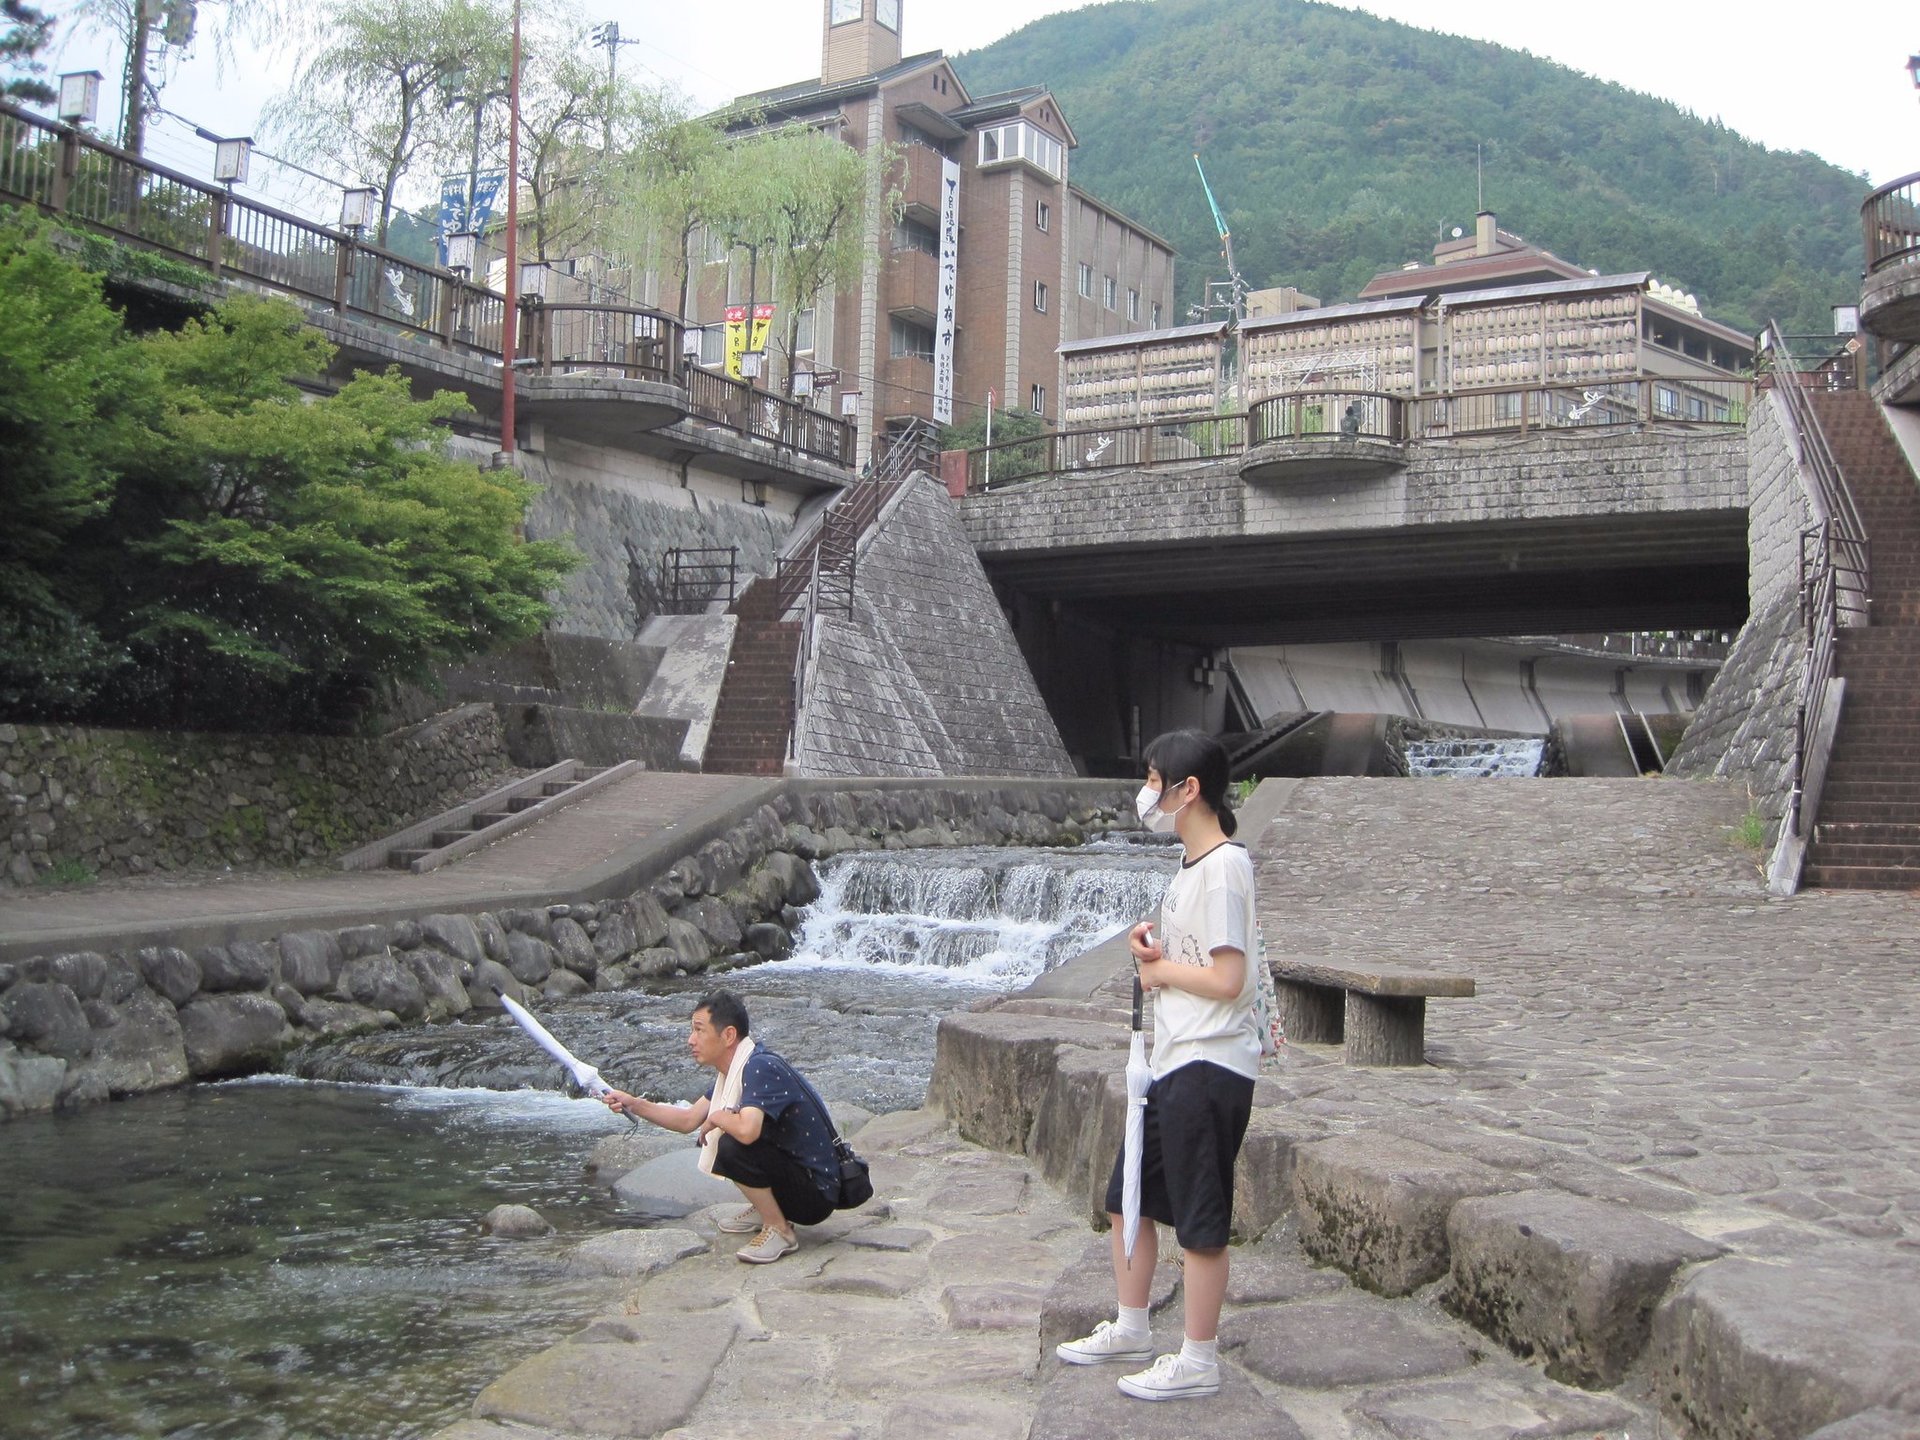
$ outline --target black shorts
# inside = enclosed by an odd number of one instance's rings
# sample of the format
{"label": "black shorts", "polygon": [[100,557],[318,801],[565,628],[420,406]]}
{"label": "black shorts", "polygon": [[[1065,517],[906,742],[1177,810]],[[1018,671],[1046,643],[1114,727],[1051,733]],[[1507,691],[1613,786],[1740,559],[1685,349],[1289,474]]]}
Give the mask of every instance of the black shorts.
{"label": "black shorts", "polygon": [[[1250,1117],[1255,1081],[1211,1062],[1195,1061],[1171,1072],[1150,1086],[1146,1103],[1141,1178],[1141,1215],[1174,1228],[1182,1249],[1209,1250],[1229,1243],[1235,1163]],[[1124,1145],[1114,1164],[1106,1199],[1107,1212],[1118,1216],[1123,1208]]]}
{"label": "black shorts", "polygon": [[784,1216],[792,1224],[814,1225],[823,1221],[834,1211],[833,1198],[824,1194],[812,1173],[790,1154],[764,1138],[748,1146],[725,1134],[721,1135],[713,1173],[752,1189],[769,1189]]}

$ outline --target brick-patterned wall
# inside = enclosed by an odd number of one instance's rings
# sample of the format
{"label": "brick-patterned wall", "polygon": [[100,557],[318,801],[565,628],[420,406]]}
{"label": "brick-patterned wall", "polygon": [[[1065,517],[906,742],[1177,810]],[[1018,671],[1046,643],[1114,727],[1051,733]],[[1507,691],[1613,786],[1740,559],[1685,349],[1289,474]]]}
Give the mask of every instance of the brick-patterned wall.
{"label": "brick-patterned wall", "polygon": [[1755,809],[1773,823],[1784,811],[1790,786],[1796,714],[1803,692],[1804,649],[1797,595],[1800,531],[1813,523],[1813,512],[1777,397],[1767,392],[1754,407],[1748,430],[1750,616],[1667,767],[1678,776],[1727,778],[1745,783]]}
{"label": "brick-patterned wall", "polygon": [[978,561],[969,547],[953,503],[932,480],[910,481],[859,555],[854,617],[824,616],[800,722],[799,767],[807,775],[976,775],[1065,776],[1073,773],[1068,755]]}

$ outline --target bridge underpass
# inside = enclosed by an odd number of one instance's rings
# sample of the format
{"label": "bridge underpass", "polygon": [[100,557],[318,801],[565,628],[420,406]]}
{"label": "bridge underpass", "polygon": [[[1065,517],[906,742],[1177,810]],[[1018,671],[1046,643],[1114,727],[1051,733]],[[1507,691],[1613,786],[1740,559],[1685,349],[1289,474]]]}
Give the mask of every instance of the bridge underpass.
{"label": "bridge underpass", "polygon": [[[1370,479],[1297,476],[1284,482],[1247,482],[1232,463],[1062,474],[961,501],[968,532],[1007,609],[1069,750],[1094,769],[1126,769],[1141,740],[1174,725],[1231,730],[1251,717],[1233,715],[1217,675],[1226,648],[1672,629],[1737,629],[1747,615],[1748,561],[1745,436],[1738,432],[1646,431],[1612,436],[1538,436],[1496,445],[1411,445],[1405,469]],[[1607,684],[1595,683],[1594,709],[1611,710]]]}

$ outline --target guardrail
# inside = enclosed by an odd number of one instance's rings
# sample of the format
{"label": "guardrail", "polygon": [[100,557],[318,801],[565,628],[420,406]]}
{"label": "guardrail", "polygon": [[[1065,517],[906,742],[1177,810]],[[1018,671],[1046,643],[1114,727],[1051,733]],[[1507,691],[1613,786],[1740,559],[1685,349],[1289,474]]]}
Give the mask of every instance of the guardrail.
{"label": "guardrail", "polygon": [[737,593],[738,546],[722,547],[674,547],[664,552],[661,559],[661,589],[664,611],[676,614],[699,614],[716,600],[731,605]]}
{"label": "guardrail", "polygon": [[1255,402],[1248,411],[1248,447],[1279,441],[1332,438],[1342,440],[1374,440],[1403,445],[1406,438],[1406,399],[1374,391],[1329,390],[1280,394]]}
{"label": "guardrail", "polygon": [[1462,390],[1410,398],[1363,390],[1317,390],[1289,392],[1258,399],[1247,414],[1205,415],[1120,426],[1075,428],[968,450],[968,494],[985,493],[1017,481],[1085,469],[1143,468],[1165,463],[1231,456],[1276,439],[1373,440],[1399,444],[1542,432],[1586,431],[1621,425],[1696,428],[1745,425],[1755,382],[1739,378],[1654,376],[1594,383]]}
{"label": "guardrail", "polygon": [[1889,266],[1920,259],[1920,172],[1897,179],[1873,190],[1862,204],[1863,245],[1867,274]]}
{"label": "guardrail", "polygon": [[[207,271],[212,279],[324,305],[345,315],[460,352],[499,356],[505,298],[453,271],[432,266],[157,165],[68,126],[0,101],[0,200],[31,205],[51,215]],[[643,307],[619,304],[544,303],[524,296],[518,353],[541,373],[600,372],[688,387],[696,414],[709,422],[843,467],[853,464],[853,424],[711,372],[681,366],[683,326],[677,319]]]}

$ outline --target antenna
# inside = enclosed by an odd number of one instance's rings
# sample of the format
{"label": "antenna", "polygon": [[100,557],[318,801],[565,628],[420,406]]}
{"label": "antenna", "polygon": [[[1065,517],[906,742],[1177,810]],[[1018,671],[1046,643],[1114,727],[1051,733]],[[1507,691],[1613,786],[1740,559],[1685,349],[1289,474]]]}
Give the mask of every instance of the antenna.
{"label": "antenna", "polygon": [[1217,308],[1225,308],[1230,321],[1237,325],[1244,313],[1244,302],[1247,286],[1237,267],[1232,248],[1230,229],[1207,181],[1199,154],[1195,153],[1194,159],[1222,246],[1222,252],[1229,274],[1230,297],[1223,306],[1211,302],[1203,308],[1209,312]]}

